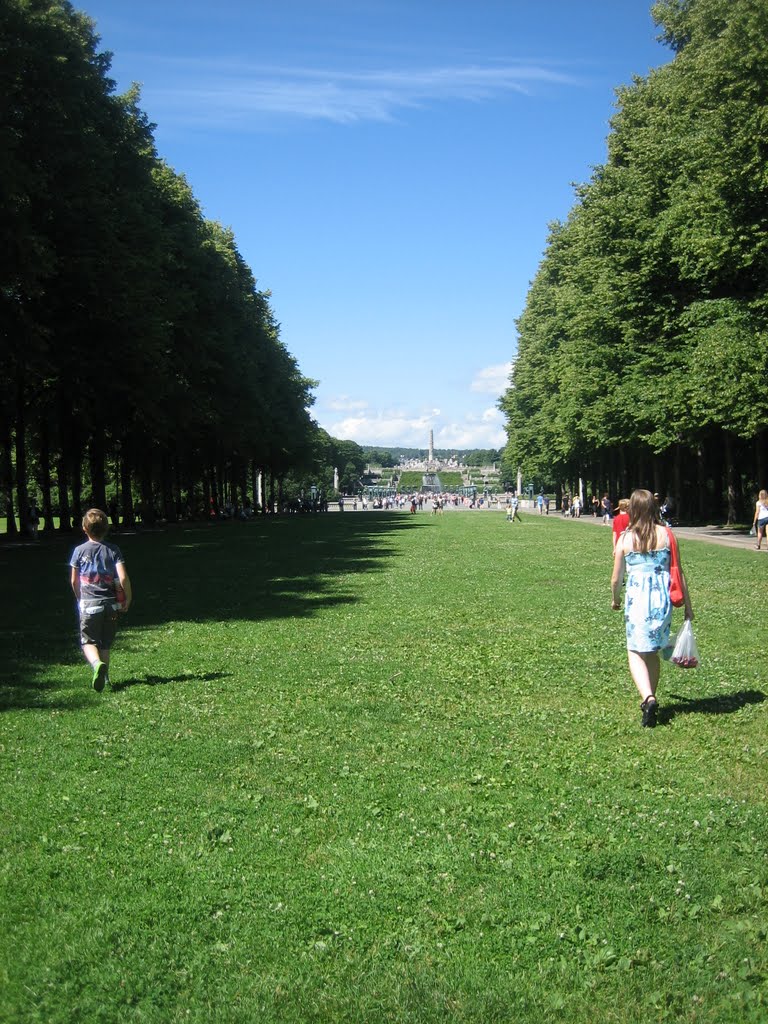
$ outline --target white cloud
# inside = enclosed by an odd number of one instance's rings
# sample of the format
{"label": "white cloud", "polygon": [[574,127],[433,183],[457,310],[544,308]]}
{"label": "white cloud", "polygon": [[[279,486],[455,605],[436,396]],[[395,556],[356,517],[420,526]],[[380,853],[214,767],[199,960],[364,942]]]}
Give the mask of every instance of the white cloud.
{"label": "white cloud", "polygon": [[509,378],[515,361],[509,361],[501,364],[496,364],[482,369],[477,372],[470,386],[471,392],[500,396],[509,387]]}
{"label": "white cloud", "polygon": [[507,438],[504,428],[504,419],[502,413],[493,406],[484,410],[479,414],[467,413],[463,420],[441,426],[435,433],[435,447],[464,449],[479,448],[501,448],[506,444]]}
{"label": "white cloud", "polygon": [[333,437],[351,440],[364,445],[428,448],[429,432],[433,430],[435,447],[463,449],[482,448],[501,448],[507,441],[502,413],[493,406],[478,413],[466,413],[463,418],[444,423],[439,409],[431,409],[411,416],[405,410],[372,410],[365,415],[351,416],[337,420],[320,416],[321,424]]}
{"label": "white cloud", "polygon": [[313,412],[322,427],[333,437],[352,440],[363,445],[428,448],[429,434],[433,430],[435,447],[441,449],[503,448],[507,441],[504,415],[495,402],[489,403],[489,397],[498,398],[508,385],[513,360],[479,369],[468,386],[466,395],[446,404],[445,411],[436,407],[411,408],[405,405],[383,407],[342,393],[327,401],[319,400]]}
{"label": "white cloud", "polygon": [[180,85],[170,88],[152,88],[152,101],[175,108],[187,123],[209,124],[213,122],[228,124],[250,122],[257,116],[286,116],[346,123],[393,120],[400,110],[455,100],[474,102],[491,100],[510,92],[528,94],[535,85],[573,85],[576,79],[544,63],[509,62],[503,65],[348,71],[316,68],[270,68],[245,63],[159,58],[166,71],[171,68]]}
{"label": "white cloud", "polygon": [[403,446],[427,448],[429,439],[429,431],[434,428],[435,422],[440,413],[436,408],[416,415],[409,415],[405,410],[373,410],[367,415],[350,416],[336,421],[323,420],[321,424],[333,437],[351,440],[364,445]]}

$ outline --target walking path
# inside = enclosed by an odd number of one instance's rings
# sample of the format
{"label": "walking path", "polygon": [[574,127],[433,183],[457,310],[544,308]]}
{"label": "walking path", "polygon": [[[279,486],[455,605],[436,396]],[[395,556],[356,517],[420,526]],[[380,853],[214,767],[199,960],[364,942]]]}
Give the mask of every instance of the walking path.
{"label": "walking path", "polygon": [[[731,528],[723,526],[708,525],[699,527],[687,526],[673,526],[673,532],[678,539],[694,540],[707,542],[735,548],[751,549],[756,554],[768,553],[768,543],[764,543],[760,552],[756,552],[756,538],[748,536],[748,530],[741,528]],[[577,521],[603,526],[602,517],[596,517],[584,515]],[[606,525],[605,529],[610,529]]]}

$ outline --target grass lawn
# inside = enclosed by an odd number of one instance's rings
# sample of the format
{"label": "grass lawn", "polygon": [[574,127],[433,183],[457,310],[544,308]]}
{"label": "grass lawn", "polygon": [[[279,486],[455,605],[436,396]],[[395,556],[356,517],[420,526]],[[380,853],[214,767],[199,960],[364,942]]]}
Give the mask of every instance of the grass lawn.
{"label": "grass lawn", "polygon": [[0,547],[0,700],[0,1020],[11,1022],[406,1022],[695,1022],[744,1024],[768,1020],[768,895],[767,722],[764,628],[765,565],[751,552],[682,541],[681,552],[691,586],[702,666],[694,672],[663,666],[660,726],[645,731],[627,670],[622,615],[610,612],[610,531],[556,517],[507,523],[503,512],[453,512],[442,516],[364,513],[174,528],[164,532],[119,536],[137,596],[112,656],[114,692],[94,693],[76,645],[67,563],[75,538]]}

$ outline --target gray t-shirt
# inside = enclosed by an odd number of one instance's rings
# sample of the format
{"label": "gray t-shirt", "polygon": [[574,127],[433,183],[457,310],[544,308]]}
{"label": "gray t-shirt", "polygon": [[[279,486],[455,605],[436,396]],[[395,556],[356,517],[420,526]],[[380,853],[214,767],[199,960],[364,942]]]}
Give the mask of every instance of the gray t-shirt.
{"label": "gray t-shirt", "polygon": [[117,546],[107,542],[87,541],[76,548],[73,552],[69,564],[78,571],[80,583],[80,596],[81,608],[113,603],[116,598],[116,586],[118,579],[116,565],[124,561],[121,551]]}

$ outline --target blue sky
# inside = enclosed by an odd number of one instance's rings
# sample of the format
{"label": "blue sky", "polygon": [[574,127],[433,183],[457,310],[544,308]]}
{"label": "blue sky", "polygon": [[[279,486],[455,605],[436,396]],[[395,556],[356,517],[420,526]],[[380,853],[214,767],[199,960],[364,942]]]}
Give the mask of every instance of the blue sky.
{"label": "blue sky", "polygon": [[138,81],[160,155],[188,179],[207,217],[233,227],[241,253],[270,299],[284,342],[306,376],[319,380],[312,414],[332,435],[366,444],[426,447],[431,428],[438,448],[500,447],[506,441],[497,405],[516,351],[515,325],[546,244],[549,223],[566,216],[574,201],[573,184],[588,180],[592,167],[603,162],[616,88],[672,58],[657,41],[648,0],[303,0],[75,0],[95,21],[102,48],[114,52],[112,72],[120,90]]}

